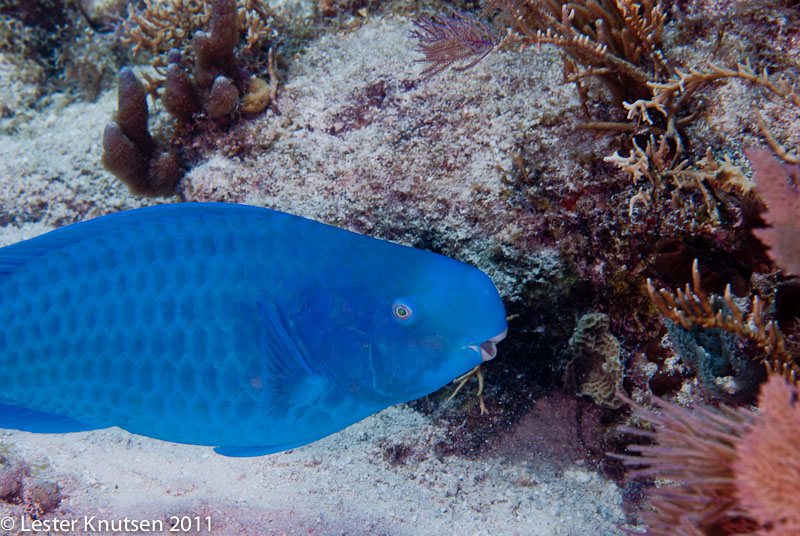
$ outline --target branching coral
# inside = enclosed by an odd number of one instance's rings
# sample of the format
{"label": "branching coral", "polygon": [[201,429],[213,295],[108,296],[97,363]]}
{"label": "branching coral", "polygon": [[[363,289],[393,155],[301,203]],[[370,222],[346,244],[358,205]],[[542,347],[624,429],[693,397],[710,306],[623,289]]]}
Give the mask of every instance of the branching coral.
{"label": "branching coral", "polygon": [[[139,11],[132,5],[128,5],[128,14],[123,24],[123,42],[134,45],[133,52],[136,53],[144,47],[156,55],[165,53],[175,48],[184,49],[196,32],[207,28],[212,17],[213,3],[196,0],[170,0],[163,2],[145,0],[145,8]],[[276,14],[266,3],[259,0],[240,0],[234,5],[237,34],[244,31],[245,35],[246,48],[252,49],[256,44],[275,37],[275,20]]]}
{"label": "branching coral", "polygon": [[661,37],[666,16],[657,1],[651,0],[636,3],[631,0],[580,0],[576,2],[560,2],[553,0],[493,0],[493,5],[500,8],[510,23],[509,41],[520,43],[523,48],[532,45],[553,44],[561,48],[588,71],[572,76],[574,81],[586,76],[595,76],[601,79],[611,91],[617,101],[632,100],[649,95],[648,84],[655,80],[665,80],[671,73],[661,50]]}
{"label": "branching coral", "polygon": [[[627,157],[623,157],[617,152],[603,159],[615,165],[630,176],[634,184],[646,178],[651,188],[646,193],[651,197],[655,194],[669,194],[675,206],[679,208],[685,220],[696,221],[705,217],[714,225],[718,225],[721,220],[719,208],[721,193],[746,197],[756,197],[755,183],[746,177],[741,168],[735,166],[726,155],[721,161],[715,159],[710,148],[706,151],[705,157],[692,164],[686,159],[675,165],[675,153],[672,149],[666,136],[661,134],[657,140],[651,134],[646,143],[644,149],[632,138],[633,147]],[[703,202],[689,204],[682,202],[678,195],[682,191],[699,192]]]}
{"label": "branching coral", "polygon": [[628,445],[628,451],[639,454],[619,456],[629,466],[647,466],[633,471],[628,476],[655,479],[663,483],[650,489],[650,503],[653,509],[640,512],[641,519],[648,527],[648,536],[727,536],[740,535],[785,536],[796,535],[800,524],[800,505],[796,488],[800,473],[800,388],[774,373],[763,386],[759,398],[759,415],[746,409],[698,407],[692,410],[660,400],[655,401],[658,411],[651,411],[628,400],[634,407],[636,416],[653,426],[653,432],[624,426],[621,430],[652,441],[651,445]]}
{"label": "branching coral", "polygon": [[677,289],[675,293],[662,288],[657,291],[651,280],[647,279],[647,289],[654,304],[666,318],[688,330],[696,326],[703,328],[718,328],[752,342],[764,351],[764,360],[777,369],[793,377],[800,376],[800,367],[793,353],[789,350],[786,338],[775,321],[766,319],[763,301],[756,295],[750,300],[750,314],[745,318],[734,301],[729,284],[727,285],[722,300],[727,307],[720,307],[716,303],[721,297],[711,297],[702,290],[698,262],[695,258],[692,268],[692,285],[687,284],[685,290]]}
{"label": "branching coral", "polygon": [[[550,43],[565,52],[564,67],[565,81],[577,84],[588,121],[580,128],[631,133],[628,157],[617,153],[605,159],[631,174],[635,182],[644,177],[652,184],[640,190],[635,202],[670,203],[679,210],[681,218],[691,226],[719,227],[726,212],[723,206],[734,198],[746,197],[753,192],[752,183],[728,157],[715,158],[710,148],[698,154],[684,140],[686,129],[702,112],[695,98],[701,89],[725,79],[736,78],[764,89],[790,106],[800,107],[800,97],[790,81],[754,70],[747,60],[730,69],[712,62],[703,68],[677,69],[662,50],[662,36],[667,18],[663,4],[657,0],[580,0],[576,2],[562,2],[555,0],[492,0],[491,5],[502,11],[497,20],[506,25],[507,34],[502,43],[518,44],[521,49]],[[444,26],[439,32],[413,33],[431,65],[424,74],[435,74],[459,60],[468,67],[478,62],[491,48],[472,47]],[[624,109],[626,121],[592,120],[583,81],[590,77],[600,79],[611,92],[615,104]],[[770,146],[789,161],[799,158],[789,151],[778,152],[779,143],[756,112],[757,124]],[[417,26],[431,26],[430,19],[423,19]],[[696,192],[702,200],[695,204]]]}

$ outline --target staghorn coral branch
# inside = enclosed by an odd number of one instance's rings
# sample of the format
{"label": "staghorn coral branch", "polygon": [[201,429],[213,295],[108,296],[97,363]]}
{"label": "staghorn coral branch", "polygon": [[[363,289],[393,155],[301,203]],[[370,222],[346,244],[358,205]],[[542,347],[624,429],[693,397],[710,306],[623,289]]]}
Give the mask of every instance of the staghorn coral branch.
{"label": "staghorn coral branch", "polygon": [[[652,89],[653,95],[652,101],[673,109],[681,109],[692,95],[704,85],[726,78],[737,78],[751,82],[765,88],[794,105],[800,107],[800,94],[798,94],[794,85],[784,81],[773,82],[769,77],[769,72],[765,68],[760,74],[755,73],[748,58],[744,63],[737,64],[735,69],[726,68],[712,62],[707,62],[708,70],[699,70],[691,67],[687,72],[676,70],[677,77],[665,82],[651,82],[647,85]],[[678,101],[672,101],[678,96]]]}

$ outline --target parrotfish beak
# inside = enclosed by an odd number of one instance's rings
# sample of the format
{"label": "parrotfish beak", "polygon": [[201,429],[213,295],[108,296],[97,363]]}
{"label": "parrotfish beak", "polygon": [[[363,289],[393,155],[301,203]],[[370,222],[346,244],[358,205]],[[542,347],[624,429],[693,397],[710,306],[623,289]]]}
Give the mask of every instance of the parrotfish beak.
{"label": "parrotfish beak", "polygon": [[479,345],[468,345],[468,347],[481,354],[481,358],[483,362],[491,360],[497,355],[496,343],[501,341],[507,336],[507,328],[502,331],[502,332]]}

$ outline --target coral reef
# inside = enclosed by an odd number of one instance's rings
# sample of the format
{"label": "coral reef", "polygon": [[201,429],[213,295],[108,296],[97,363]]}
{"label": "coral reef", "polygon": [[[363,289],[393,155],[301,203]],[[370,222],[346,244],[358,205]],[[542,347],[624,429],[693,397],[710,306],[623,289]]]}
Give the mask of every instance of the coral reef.
{"label": "coral reef", "polygon": [[[759,380],[734,349],[734,341],[722,335],[720,331],[703,331],[709,329],[720,330],[752,342],[764,351],[763,360],[784,373],[796,376],[800,366],[792,349],[788,348],[787,339],[775,321],[766,319],[762,300],[755,294],[750,301],[750,314],[746,320],[733,299],[730,286],[726,286],[724,297],[709,297],[702,289],[699,264],[696,258],[692,266],[692,285],[687,284],[685,290],[678,289],[675,295],[665,289],[656,290],[649,278],[647,282],[648,291],[653,302],[665,317],[673,322],[670,326],[671,335],[676,342],[679,355],[689,361],[696,372],[705,378],[704,384],[712,390],[710,379],[717,376],[711,369],[734,371],[752,381]],[[714,366],[706,345],[699,342],[698,335],[717,348],[716,354],[720,357],[727,354],[727,359],[721,359],[727,364],[720,366]]]}
{"label": "coral reef", "polygon": [[[504,294],[511,328],[499,359],[483,367],[486,415],[481,414],[479,400],[460,391],[450,404],[440,404],[454,389],[412,404],[451,428],[431,445],[398,438],[374,454],[380,464],[411,470],[429,450],[445,465],[488,452],[512,456],[497,446],[519,434],[516,456],[558,458],[556,465],[602,462],[582,449],[585,437],[592,453],[601,452],[604,429],[622,418],[622,413],[573,395],[596,370],[608,394],[612,385],[644,403],[653,394],[690,403],[738,395],[737,404],[761,381],[736,372],[765,362],[790,378],[798,361],[798,286],[791,258],[792,207],[770,199],[756,158],[746,159],[743,147],[767,146],[788,165],[775,165],[766,180],[789,201],[795,186],[788,171],[800,141],[795,90],[799,52],[795,7],[782,2],[650,2],[636,7],[630,2],[502,2],[501,11],[522,18],[423,15],[410,41],[408,19],[371,11],[349,26],[318,19],[306,26],[320,35],[306,47],[282,56],[286,81],[276,104],[274,78],[266,77],[274,33],[249,29],[274,23],[256,15],[245,25],[247,6],[237,3],[238,37],[233,54],[242,77],[212,58],[202,85],[195,76],[198,60],[192,48],[195,33],[214,34],[209,3],[169,0],[131,10],[120,31],[154,68],[137,71],[156,113],[161,105],[176,121],[151,116],[153,155],[172,149],[189,171],[176,188],[179,200],[243,202],[278,208],[361,232],[453,256],[486,270]],[[86,192],[67,163],[45,169],[13,156],[19,145],[4,140],[3,174],[18,178],[3,184],[1,219],[20,235],[141,203],[85,164],[83,172],[99,187]],[[616,340],[618,366],[596,355],[593,368],[573,355],[569,343],[576,320],[588,310],[607,314],[606,334]],[[121,167],[147,176],[154,164],[118,125]],[[39,153],[70,154],[70,148],[47,149],[45,135],[31,136]],[[343,3],[324,0],[318,11],[338,10]],[[544,439],[535,435],[537,422],[548,429]],[[53,130],[66,129],[56,110]],[[561,440],[575,447],[555,453]],[[518,479],[544,485],[528,474]]]}
{"label": "coral reef", "polygon": [[[48,0],[41,2],[26,1],[0,3],[0,52],[5,52],[7,58],[14,62],[23,78],[41,70],[38,82],[43,93],[66,90],[78,97],[95,100],[101,91],[110,87],[120,58],[124,53],[120,45],[102,21],[98,24],[92,21],[80,2],[76,0]],[[114,10],[107,5],[104,14]]]}
{"label": "coral reef", "polygon": [[761,390],[759,397],[759,414],[747,409],[698,407],[691,410],[656,399],[658,413],[634,404],[635,415],[654,427],[653,431],[624,427],[622,431],[654,441],[653,445],[630,444],[627,450],[640,454],[620,456],[629,466],[647,466],[633,471],[628,476],[671,481],[650,489],[650,509],[639,513],[648,528],[648,536],[730,536],[742,534],[789,536],[800,531],[800,505],[797,500],[796,484],[800,478],[800,408],[796,403],[800,389],[778,374],[772,374]]}
{"label": "coral reef", "polygon": [[762,369],[755,363],[747,359],[744,351],[735,335],[718,328],[703,328],[695,326],[688,330],[678,323],[667,320],[668,338],[680,359],[691,367],[705,392],[714,398],[730,401],[747,401],[754,395],[760,382],[764,376]]}
{"label": "coral reef", "polygon": [[[163,73],[163,78],[146,77],[147,89],[128,67],[120,71],[118,93],[119,106],[116,120],[107,127],[103,139],[104,150],[103,165],[117,176],[137,195],[158,196],[171,194],[183,174],[183,158],[173,147],[180,144],[174,139],[166,150],[155,146],[147,129],[147,105],[145,91],[155,98],[160,96],[164,107],[182,125],[207,118],[217,124],[228,125],[234,112],[241,103],[241,112],[252,114],[262,113],[275,98],[277,89],[271,48],[266,55],[271,84],[257,77],[248,77],[235,52],[240,42],[240,31],[245,27],[248,49],[272,33],[267,26],[273,12],[258,2],[250,2],[240,11],[235,0],[216,0],[209,4],[177,1],[164,4],[147,3],[145,11],[139,13],[129,7],[129,14],[124,24],[126,42],[135,42],[134,52],[144,46],[157,53],[167,47],[174,47],[153,62],[157,72]],[[179,47],[188,48],[190,44],[194,54],[191,75],[186,69],[184,56]],[[190,42],[186,36],[201,23],[209,25],[209,31],[195,30]]]}

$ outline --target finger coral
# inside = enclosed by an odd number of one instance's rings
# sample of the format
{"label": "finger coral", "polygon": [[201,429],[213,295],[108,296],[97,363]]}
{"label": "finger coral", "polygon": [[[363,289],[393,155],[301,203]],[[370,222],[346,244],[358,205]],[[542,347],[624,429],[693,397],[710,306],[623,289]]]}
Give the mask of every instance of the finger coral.
{"label": "finger coral", "polygon": [[[266,53],[271,84],[251,83],[237,56],[237,48],[242,42],[239,33],[246,31],[247,50],[261,39],[272,35],[265,21],[271,20],[273,12],[258,2],[249,2],[240,6],[236,0],[215,0],[207,5],[189,0],[171,0],[160,5],[147,1],[145,11],[139,12],[130,7],[127,20],[123,24],[124,41],[135,44],[134,52],[143,47],[164,55],[155,57],[154,68],[161,78],[145,76],[146,87],[137,80],[130,69],[122,69],[119,81],[119,107],[115,120],[105,131],[103,162],[106,168],[127,184],[131,192],[140,195],[166,195],[172,192],[183,174],[181,156],[174,151],[155,145],[147,129],[147,109],[146,94],[160,98],[167,112],[177,119],[179,126],[208,119],[224,127],[232,122],[241,103],[243,112],[251,114],[263,112],[274,98],[276,89],[271,48]],[[190,56],[181,52],[191,48],[194,55]],[[209,26],[206,32],[200,26]]]}
{"label": "finger coral", "polygon": [[105,168],[122,180],[134,194],[156,196],[169,194],[183,175],[179,157],[171,149],[158,146],[150,135],[147,125],[148,109],[144,88],[131,69],[123,68],[119,75],[118,98],[118,110],[114,120],[107,125],[103,135],[103,149],[102,162]]}
{"label": "finger coral", "polygon": [[692,410],[657,399],[657,412],[634,404],[635,415],[653,426],[653,432],[624,426],[622,430],[653,441],[652,445],[629,445],[627,450],[640,455],[621,457],[627,465],[642,465],[646,467],[631,472],[629,476],[655,479],[664,483],[649,490],[652,510],[641,511],[640,518],[648,527],[647,535],[656,536],[730,536],[739,535],[786,536],[796,535],[800,529],[800,505],[796,486],[800,479],[800,410],[798,386],[777,374],[772,374],[759,393],[759,413],[744,409],[699,407]]}

